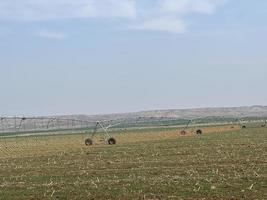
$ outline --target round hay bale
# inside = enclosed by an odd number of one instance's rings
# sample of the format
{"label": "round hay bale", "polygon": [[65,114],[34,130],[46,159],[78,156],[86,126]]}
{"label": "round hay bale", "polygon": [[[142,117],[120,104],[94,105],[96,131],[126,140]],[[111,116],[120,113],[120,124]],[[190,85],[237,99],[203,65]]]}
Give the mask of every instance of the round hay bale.
{"label": "round hay bale", "polygon": [[198,129],[196,132],[197,135],[200,135],[204,132],[200,129]]}
{"label": "round hay bale", "polygon": [[88,138],[85,140],[85,145],[88,146],[92,145],[93,143],[92,139]]}
{"label": "round hay bale", "polygon": [[109,138],[108,140],[108,144],[111,145],[115,145],[116,144],[116,140],[113,138]]}
{"label": "round hay bale", "polygon": [[185,130],[183,130],[179,133],[182,135],[186,135],[187,134]]}

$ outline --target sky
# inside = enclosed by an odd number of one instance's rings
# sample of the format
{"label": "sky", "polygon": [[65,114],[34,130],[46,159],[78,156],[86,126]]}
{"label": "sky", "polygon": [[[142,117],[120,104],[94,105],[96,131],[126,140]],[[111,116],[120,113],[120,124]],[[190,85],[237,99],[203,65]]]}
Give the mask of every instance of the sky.
{"label": "sky", "polygon": [[267,105],[267,0],[131,0],[0,0],[0,115],[26,115],[95,114],[129,112],[157,109],[177,109],[203,107],[217,107],[259,105]]}

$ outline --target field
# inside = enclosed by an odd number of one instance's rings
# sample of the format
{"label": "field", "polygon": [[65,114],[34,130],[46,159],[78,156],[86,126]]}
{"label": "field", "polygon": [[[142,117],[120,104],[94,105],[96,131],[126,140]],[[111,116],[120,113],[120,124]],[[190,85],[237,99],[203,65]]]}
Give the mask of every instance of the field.
{"label": "field", "polygon": [[85,134],[50,136],[43,136],[23,138],[0,139],[0,199],[109,199],[236,199],[267,199],[267,128],[255,128],[239,129],[239,127],[219,126],[217,127],[203,127],[204,134],[198,136],[192,133],[193,130],[189,130],[189,134],[185,136],[180,136],[180,130],[176,128],[167,128],[121,131],[111,135],[116,138],[118,144],[112,146],[103,144],[98,137],[95,145],[88,147],[84,145]]}

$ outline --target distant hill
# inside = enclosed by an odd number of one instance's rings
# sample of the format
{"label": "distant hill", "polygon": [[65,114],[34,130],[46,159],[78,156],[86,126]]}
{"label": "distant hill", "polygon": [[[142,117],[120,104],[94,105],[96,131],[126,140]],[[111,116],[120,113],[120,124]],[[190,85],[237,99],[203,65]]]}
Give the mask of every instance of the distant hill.
{"label": "distant hill", "polygon": [[159,118],[182,119],[192,119],[196,118],[215,117],[237,118],[254,117],[267,117],[267,106],[247,106],[245,107],[228,107],[206,108],[182,109],[157,110],[146,111],[127,113],[106,114],[102,115],[73,115],[57,116],[60,118],[75,119],[87,121],[92,121],[111,120],[122,119],[145,118]]}

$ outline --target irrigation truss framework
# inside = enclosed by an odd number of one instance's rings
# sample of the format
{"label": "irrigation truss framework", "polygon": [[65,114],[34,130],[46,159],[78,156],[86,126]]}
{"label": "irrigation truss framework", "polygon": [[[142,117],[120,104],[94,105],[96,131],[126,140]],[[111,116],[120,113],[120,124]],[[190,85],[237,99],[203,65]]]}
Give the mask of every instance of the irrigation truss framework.
{"label": "irrigation truss framework", "polygon": [[[55,133],[64,131],[65,132],[79,132],[84,130],[87,131],[94,131],[95,127],[99,121],[92,121],[59,117],[12,117],[0,117],[0,137],[3,136],[22,135],[25,133],[30,133],[34,134],[38,133],[43,134]],[[238,124],[241,126],[249,122],[259,122],[263,126],[267,126],[267,120],[255,118],[256,119],[238,118],[211,117],[184,119],[164,117],[134,117],[136,118],[121,119],[105,120],[101,120],[101,124],[106,130],[110,128],[133,128],[140,127],[163,126],[179,126],[187,128],[191,126],[195,126],[203,124]]]}

